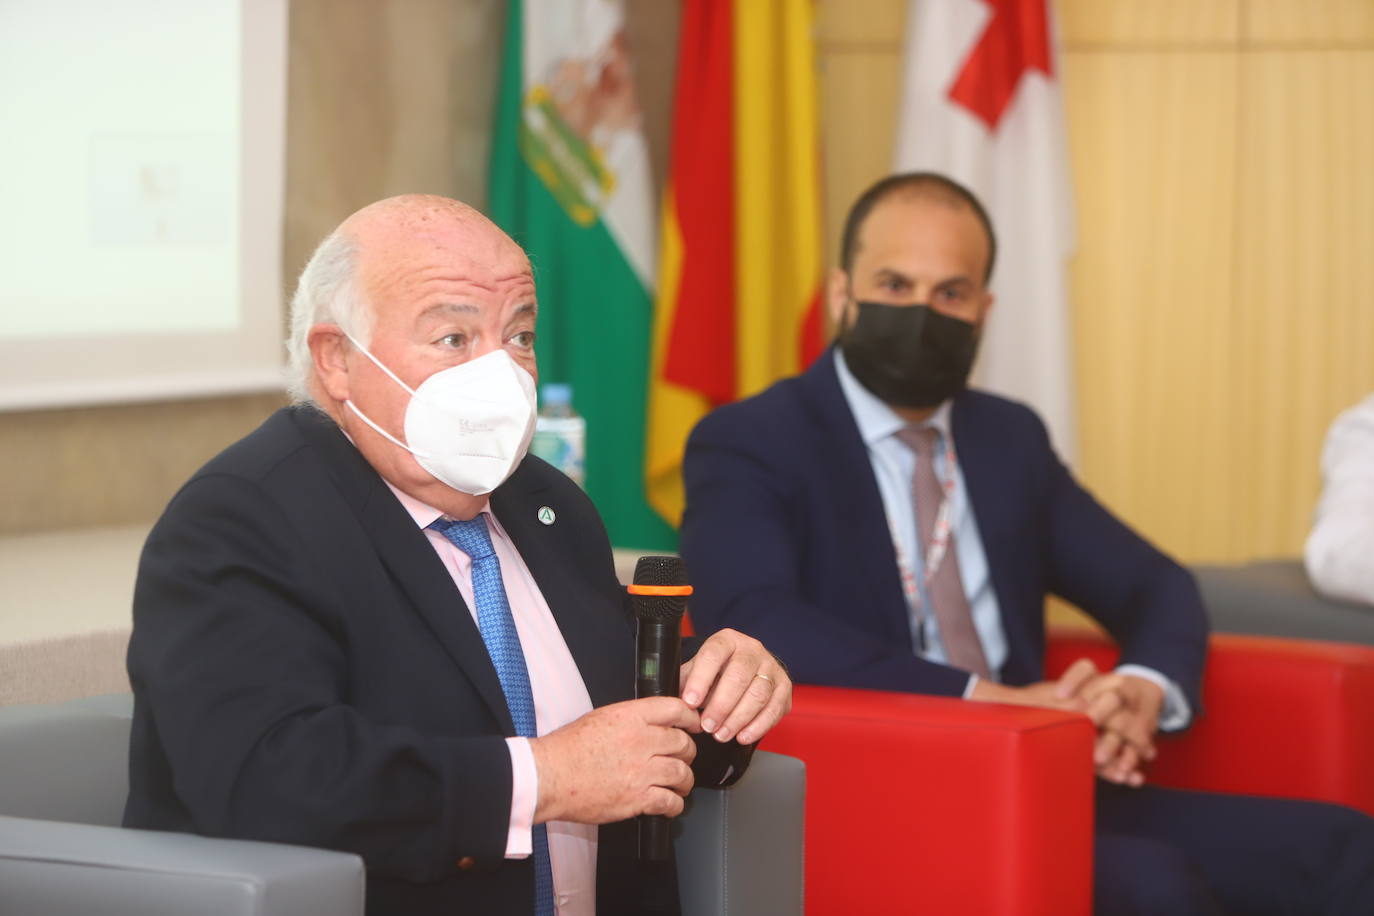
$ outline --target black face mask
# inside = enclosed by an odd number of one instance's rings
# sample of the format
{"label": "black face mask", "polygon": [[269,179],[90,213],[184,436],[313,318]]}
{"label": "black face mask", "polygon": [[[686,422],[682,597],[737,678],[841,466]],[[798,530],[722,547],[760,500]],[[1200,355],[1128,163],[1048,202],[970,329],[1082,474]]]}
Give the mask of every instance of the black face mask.
{"label": "black face mask", "polygon": [[934,408],[965,388],[977,348],[978,332],[972,323],[938,313],[928,305],[895,306],[873,302],[858,302],[856,318],[840,331],[839,342],[848,368],[865,388],[890,406],[910,408]]}

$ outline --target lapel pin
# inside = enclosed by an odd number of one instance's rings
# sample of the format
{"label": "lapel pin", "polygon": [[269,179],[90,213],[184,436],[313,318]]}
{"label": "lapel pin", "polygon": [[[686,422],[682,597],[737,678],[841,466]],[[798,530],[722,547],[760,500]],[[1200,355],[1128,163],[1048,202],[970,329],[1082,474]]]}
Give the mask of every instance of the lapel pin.
{"label": "lapel pin", "polygon": [[548,506],[541,506],[537,513],[537,519],[543,524],[547,526],[553,525],[556,519],[556,515],[553,509]]}

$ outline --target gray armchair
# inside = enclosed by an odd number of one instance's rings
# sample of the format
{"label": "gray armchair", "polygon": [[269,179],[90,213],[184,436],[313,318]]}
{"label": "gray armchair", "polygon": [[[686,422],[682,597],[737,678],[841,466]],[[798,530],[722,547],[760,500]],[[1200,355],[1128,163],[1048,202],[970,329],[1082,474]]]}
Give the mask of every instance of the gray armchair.
{"label": "gray armchair", "polygon": [[1251,562],[1241,565],[1194,566],[1193,570],[1216,631],[1322,640],[1374,645],[1374,608],[1327,598],[1317,593],[1311,585],[1301,559],[1292,558]]}
{"label": "gray armchair", "polygon": [[[363,913],[364,869],[358,856],[311,848],[119,828],[127,786],[127,748],[133,698],[121,693],[52,705],[0,707],[0,912],[21,916],[101,913],[110,916],[168,916],[193,912],[210,916],[310,916]],[[728,914],[799,914],[802,910],[802,824],[805,766],[794,758],[757,751],[749,772],[731,790],[694,792],[676,827],[684,916],[724,916]]]}

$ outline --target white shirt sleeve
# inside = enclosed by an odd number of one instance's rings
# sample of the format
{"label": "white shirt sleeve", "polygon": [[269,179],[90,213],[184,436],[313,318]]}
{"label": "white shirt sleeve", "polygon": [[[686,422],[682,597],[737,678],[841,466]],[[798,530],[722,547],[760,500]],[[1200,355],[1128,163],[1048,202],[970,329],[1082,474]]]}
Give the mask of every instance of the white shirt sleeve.
{"label": "white shirt sleeve", "polygon": [[1374,394],[1338,416],[1328,432],[1322,458],[1323,488],[1315,514],[1314,525],[1306,543],[1305,558],[1308,574],[1317,590],[1331,598],[1374,605]]}
{"label": "white shirt sleeve", "polygon": [[968,681],[962,695],[962,699],[970,699],[979,681],[978,675],[970,674]]}

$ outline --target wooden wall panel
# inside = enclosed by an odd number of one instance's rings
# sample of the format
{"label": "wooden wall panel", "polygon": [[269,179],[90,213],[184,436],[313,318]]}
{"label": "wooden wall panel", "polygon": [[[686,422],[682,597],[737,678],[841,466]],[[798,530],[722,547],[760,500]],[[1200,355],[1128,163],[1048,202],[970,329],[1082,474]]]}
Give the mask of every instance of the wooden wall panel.
{"label": "wooden wall panel", "polygon": [[485,207],[487,160],[506,4],[494,0],[295,0],[291,3],[287,170],[284,249],[285,273],[291,284],[316,244],[345,217],[365,204],[395,194],[420,191],[455,196],[480,207]]}
{"label": "wooden wall panel", "polygon": [[[1080,473],[1107,503],[1165,547],[1187,560],[1237,560],[1298,550],[1316,492],[1320,439],[1332,415],[1374,387],[1374,75],[1374,0],[1058,0],[1067,108],[1079,220],[1079,249],[1072,272],[1080,420]],[[292,0],[285,266],[289,281],[322,234],[356,206],[393,192],[428,189],[484,203],[486,159],[505,8],[504,0]],[[273,398],[227,399],[0,416],[0,533],[150,520],[193,467],[273,409]],[[857,192],[889,170],[899,97],[906,0],[816,0],[827,265],[832,264],[844,213]],[[665,156],[677,3],[627,0],[632,39],[645,83],[646,124],[660,175]]]}
{"label": "wooden wall panel", "polygon": [[897,109],[900,99],[901,60],[899,52],[828,50],[822,45],[820,68],[822,143],[824,262],[827,270],[837,263],[839,239],[845,215],[851,203],[868,185],[892,171]]}
{"label": "wooden wall panel", "polygon": [[1121,48],[1143,45],[1210,45],[1234,43],[1239,36],[1240,0],[1095,0],[1060,0],[1054,4],[1058,17],[1061,39],[1069,49],[1079,45],[1106,45]]}
{"label": "wooden wall panel", "polygon": [[906,23],[907,3],[890,0],[817,0],[816,11],[817,36],[823,48],[848,44],[880,46],[885,50],[900,50]]}
{"label": "wooden wall panel", "polygon": [[0,414],[0,534],[21,534],[69,528],[99,527],[152,522],[182,483],[201,465],[228,444],[253,429],[285,400],[281,396],[262,395],[156,404],[144,404]]}
{"label": "wooden wall panel", "polygon": [[667,179],[671,125],[677,65],[678,31],[681,14],[681,0],[626,0],[626,31],[634,67],[634,78],[650,153],[651,168],[656,188],[663,186]]}
{"label": "wooden wall panel", "polygon": [[1374,3],[1369,0],[1245,0],[1243,36],[1249,42],[1280,44],[1324,44],[1347,45],[1374,43]]}
{"label": "wooden wall panel", "polygon": [[1214,484],[1228,473],[1227,436],[1229,353],[1225,343],[1233,291],[1231,273],[1236,68],[1231,54],[1111,53],[1066,53],[1064,67],[1078,214],[1078,248],[1071,272],[1079,405],[1080,475],[1114,511],[1171,551],[1199,554],[1228,530],[1224,494]]}
{"label": "wooden wall panel", "polygon": [[1300,551],[1319,488],[1318,460],[1324,432],[1335,414],[1374,388],[1374,144],[1374,54],[1374,50],[1249,54],[1242,60],[1240,183],[1234,336],[1239,350],[1233,407],[1239,420],[1234,498],[1238,516],[1236,553],[1243,555],[1290,555]]}

